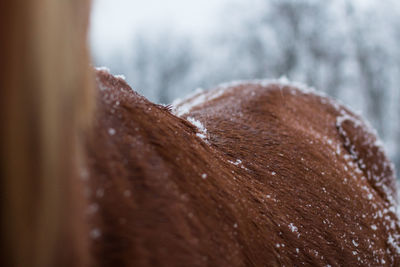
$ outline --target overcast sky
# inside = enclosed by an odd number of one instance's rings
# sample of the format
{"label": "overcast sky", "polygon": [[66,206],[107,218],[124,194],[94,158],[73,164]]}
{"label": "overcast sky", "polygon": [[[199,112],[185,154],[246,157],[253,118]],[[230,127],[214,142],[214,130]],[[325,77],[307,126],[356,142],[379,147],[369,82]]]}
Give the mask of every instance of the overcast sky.
{"label": "overcast sky", "polygon": [[[144,30],[149,32],[172,29],[176,32],[183,32],[186,34],[193,34],[195,38],[206,33],[210,33],[216,25],[216,18],[221,12],[223,5],[246,1],[251,6],[255,6],[254,3],[261,0],[93,0],[90,33],[90,39],[93,52],[98,55],[109,54],[116,50],[127,49],[131,43],[132,35],[139,30]],[[354,0],[358,7],[367,6],[376,0]],[[394,1],[386,1],[390,4]]]}
{"label": "overcast sky", "polygon": [[91,31],[90,35],[92,47],[98,53],[108,53],[116,49],[124,49],[130,42],[133,33],[138,30],[149,30],[169,28],[190,34],[200,35],[204,33],[209,32],[222,5],[227,2],[233,0],[211,0],[213,1],[190,0],[94,0],[91,21]]}

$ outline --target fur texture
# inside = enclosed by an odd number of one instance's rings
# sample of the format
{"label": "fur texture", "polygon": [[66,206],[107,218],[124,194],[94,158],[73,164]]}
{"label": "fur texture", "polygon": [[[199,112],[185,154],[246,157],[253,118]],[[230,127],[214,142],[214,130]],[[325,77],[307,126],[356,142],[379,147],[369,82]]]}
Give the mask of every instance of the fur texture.
{"label": "fur texture", "polygon": [[359,117],[333,100],[283,84],[275,83],[242,83],[199,94],[175,106],[175,116],[165,107],[153,104],[133,91],[125,82],[104,71],[97,71],[97,79],[99,90],[94,132],[87,144],[89,177],[85,177],[89,202],[88,212],[90,219],[91,252],[97,266],[379,266],[396,266],[400,264],[399,224],[395,211],[397,203],[393,168],[376,140],[376,136]]}

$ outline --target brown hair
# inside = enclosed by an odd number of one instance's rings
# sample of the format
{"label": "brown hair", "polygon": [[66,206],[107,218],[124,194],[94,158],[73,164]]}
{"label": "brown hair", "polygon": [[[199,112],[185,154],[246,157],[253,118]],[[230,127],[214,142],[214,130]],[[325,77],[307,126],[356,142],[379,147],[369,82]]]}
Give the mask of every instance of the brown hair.
{"label": "brown hair", "polygon": [[15,0],[0,2],[0,112],[2,129],[0,138],[1,148],[1,175],[0,194],[2,198],[0,214],[1,232],[1,266],[62,266],[58,263],[77,266],[85,264],[83,251],[87,243],[82,222],[83,218],[82,208],[76,207],[84,203],[77,177],[77,171],[82,162],[79,150],[79,145],[82,134],[91,119],[92,74],[89,68],[89,56],[86,45],[89,5],[89,1],[73,0],[69,1],[47,0]]}
{"label": "brown hair", "polygon": [[88,147],[88,163],[90,174],[91,238],[90,252],[97,266],[378,266],[400,266],[400,226],[396,211],[396,180],[394,169],[380,145],[374,133],[361,118],[334,100],[316,94],[304,86],[298,89],[286,80],[239,82],[221,86],[211,91],[199,93],[175,106],[173,112],[182,116],[174,116],[167,107],[155,105],[134,92],[124,80],[102,70],[97,72],[98,92],[93,134]]}
{"label": "brown hair", "polygon": [[[396,213],[396,183],[393,169],[374,134],[360,118],[334,101],[284,83],[257,82],[235,83],[193,96],[175,107],[183,117],[174,116],[168,108],[151,103],[133,91],[123,80],[103,71],[97,71],[98,95],[93,97],[86,40],[89,3],[78,0],[14,0],[0,3],[0,114],[1,118],[0,245],[0,266],[184,266],[271,266],[294,265],[319,266],[400,265],[400,227]],[[89,188],[94,192],[85,199],[80,191],[85,188],[78,176],[79,170],[83,179],[90,173]],[[95,134],[88,141],[82,140],[91,120]],[[93,117],[91,98],[97,100],[96,113]],[[90,201],[88,216],[84,217],[83,206]]]}

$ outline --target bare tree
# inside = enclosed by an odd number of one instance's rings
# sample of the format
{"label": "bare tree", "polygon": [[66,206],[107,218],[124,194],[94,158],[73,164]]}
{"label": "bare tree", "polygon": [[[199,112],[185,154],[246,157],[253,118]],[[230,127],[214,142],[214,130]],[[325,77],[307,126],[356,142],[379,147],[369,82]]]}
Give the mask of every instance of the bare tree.
{"label": "bare tree", "polygon": [[132,78],[132,83],[140,92],[143,87],[151,100],[161,103],[169,103],[178,95],[181,90],[187,92],[185,81],[192,68],[194,58],[194,54],[191,41],[181,36],[178,37],[168,32],[157,34],[151,37],[143,33],[136,36],[134,40],[133,47],[134,54],[131,60],[129,73]]}
{"label": "bare tree", "polygon": [[[378,23],[376,19],[371,18],[372,14],[366,13],[356,14],[353,7],[349,9],[354,11],[349,13],[349,21],[352,26],[351,35],[352,35],[355,52],[355,57],[359,70],[359,77],[360,85],[365,95],[365,99],[367,106],[367,115],[377,129],[380,135],[384,138],[387,130],[384,124],[385,119],[385,114],[387,114],[387,94],[389,90],[389,83],[388,85],[390,71],[389,69],[391,64],[390,59],[390,51],[386,45],[386,40],[377,39],[371,34],[373,29],[370,28],[371,24]],[[351,7],[351,2],[347,4]]]}

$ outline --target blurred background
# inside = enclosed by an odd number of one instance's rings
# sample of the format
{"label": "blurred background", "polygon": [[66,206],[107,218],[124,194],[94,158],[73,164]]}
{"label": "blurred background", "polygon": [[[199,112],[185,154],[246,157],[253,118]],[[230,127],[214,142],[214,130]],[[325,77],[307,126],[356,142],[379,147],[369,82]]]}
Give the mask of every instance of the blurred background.
{"label": "blurred background", "polygon": [[166,104],[185,96],[197,88],[210,88],[222,82],[244,79],[278,78],[284,75],[291,80],[305,83],[342,101],[366,117],[377,130],[391,158],[396,164],[399,178],[400,155],[400,2],[396,0],[211,0],[207,1],[181,0],[94,0],[90,35],[94,64],[98,66],[108,66],[113,74],[123,74],[132,87],[152,101]]}

